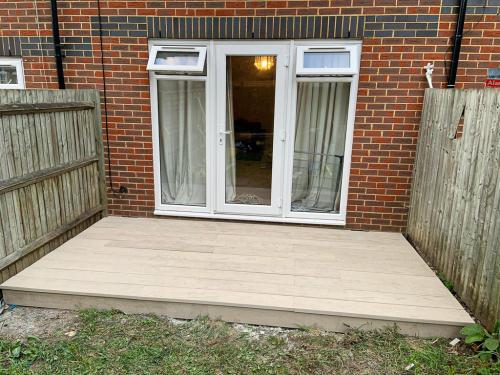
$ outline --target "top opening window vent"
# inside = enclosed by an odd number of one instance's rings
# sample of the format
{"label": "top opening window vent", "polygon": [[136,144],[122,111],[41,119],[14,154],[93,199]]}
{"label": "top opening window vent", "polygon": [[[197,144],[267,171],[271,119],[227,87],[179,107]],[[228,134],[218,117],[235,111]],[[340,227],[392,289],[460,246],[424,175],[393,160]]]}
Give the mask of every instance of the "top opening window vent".
{"label": "top opening window vent", "polygon": [[351,75],[357,73],[358,59],[357,46],[351,46],[339,47],[331,46],[333,47],[321,46],[307,47],[301,46],[297,47],[297,75]]}
{"label": "top opening window vent", "polygon": [[202,74],[205,70],[205,66],[207,47],[193,47],[171,46],[153,46],[150,53],[147,69],[155,71],[176,74]]}

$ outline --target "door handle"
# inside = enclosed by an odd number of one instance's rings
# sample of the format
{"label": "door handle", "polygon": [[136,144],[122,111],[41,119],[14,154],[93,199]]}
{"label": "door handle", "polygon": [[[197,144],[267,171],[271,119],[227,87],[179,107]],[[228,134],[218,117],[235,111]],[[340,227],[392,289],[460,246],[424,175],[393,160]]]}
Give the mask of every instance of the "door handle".
{"label": "door handle", "polygon": [[219,131],[219,145],[223,145],[224,143],[224,137],[225,139],[224,135],[227,135],[232,134],[232,131],[224,130],[226,131]]}

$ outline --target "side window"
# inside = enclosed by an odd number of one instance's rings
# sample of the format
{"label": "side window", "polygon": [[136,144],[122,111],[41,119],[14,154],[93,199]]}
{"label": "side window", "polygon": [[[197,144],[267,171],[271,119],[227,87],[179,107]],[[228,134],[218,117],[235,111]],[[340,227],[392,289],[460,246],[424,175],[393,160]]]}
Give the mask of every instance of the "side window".
{"label": "side window", "polygon": [[25,89],[23,66],[21,58],[12,58],[0,58],[0,89]]}
{"label": "side window", "polygon": [[297,46],[297,96],[291,203],[291,212],[339,214],[341,210],[341,198],[344,172],[344,161],[351,94],[352,76],[357,73],[358,65],[357,46]]}
{"label": "side window", "polygon": [[190,206],[207,207],[206,189],[206,52],[206,47],[176,46],[153,46],[151,50],[147,69],[152,71],[156,88],[159,141],[159,157],[161,196],[161,204],[183,206]]}

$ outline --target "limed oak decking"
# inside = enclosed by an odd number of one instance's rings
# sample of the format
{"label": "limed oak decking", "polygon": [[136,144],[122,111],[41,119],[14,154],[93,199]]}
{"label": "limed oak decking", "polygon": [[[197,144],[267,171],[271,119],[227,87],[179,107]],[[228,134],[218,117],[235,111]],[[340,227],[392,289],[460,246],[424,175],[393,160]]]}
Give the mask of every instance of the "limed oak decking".
{"label": "limed oak decking", "polygon": [[193,318],[201,314],[229,321],[292,327],[311,325],[341,332],[349,326],[376,328],[397,323],[403,333],[424,336],[454,336],[462,326],[473,321],[401,234],[353,231],[329,228],[237,222],[106,217],[6,282],[1,286],[7,303],[35,306],[65,308],[116,308],[128,312],[149,312],[165,314],[179,318]]}

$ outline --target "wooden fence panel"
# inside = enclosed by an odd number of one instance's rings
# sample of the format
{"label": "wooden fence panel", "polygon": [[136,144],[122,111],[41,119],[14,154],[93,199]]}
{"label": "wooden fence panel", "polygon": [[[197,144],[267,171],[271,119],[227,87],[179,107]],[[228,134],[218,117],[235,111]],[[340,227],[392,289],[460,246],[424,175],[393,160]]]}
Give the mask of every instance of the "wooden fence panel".
{"label": "wooden fence panel", "polygon": [[[413,180],[407,234],[417,248],[439,272],[452,282],[457,293],[484,324],[491,327],[496,319],[500,319],[500,89],[455,90],[427,89],[425,95]],[[463,118],[463,132],[459,125]]]}
{"label": "wooden fence panel", "polygon": [[93,90],[0,90],[0,283],[6,280],[96,221],[106,214],[106,203],[99,93]]}

